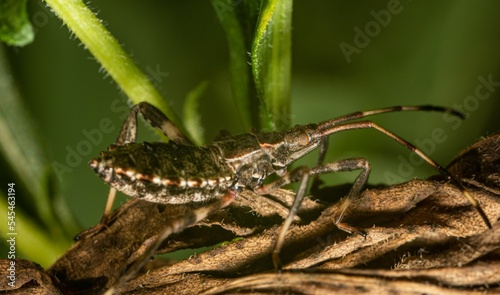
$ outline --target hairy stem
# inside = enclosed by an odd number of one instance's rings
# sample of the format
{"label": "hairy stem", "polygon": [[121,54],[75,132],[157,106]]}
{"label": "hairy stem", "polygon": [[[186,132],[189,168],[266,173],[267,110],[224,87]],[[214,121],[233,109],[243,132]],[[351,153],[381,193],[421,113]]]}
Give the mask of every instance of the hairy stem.
{"label": "hairy stem", "polygon": [[117,41],[88,7],[80,0],[44,0],[68,27],[79,39],[133,102],[147,101],[156,106],[174,122],[178,126],[182,128],[180,120],[174,112],[167,104],[152,84],[148,78],[137,66],[125,51],[121,47]]}

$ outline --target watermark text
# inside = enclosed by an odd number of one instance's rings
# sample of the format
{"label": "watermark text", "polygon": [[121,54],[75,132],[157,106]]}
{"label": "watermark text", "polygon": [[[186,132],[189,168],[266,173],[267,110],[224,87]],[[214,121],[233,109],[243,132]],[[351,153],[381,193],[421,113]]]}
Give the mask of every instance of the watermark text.
{"label": "watermark text", "polygon": [[7,235],[7,243],[9,246],[8,250],[7,257],[9,261],[7,272],[8,285],[14,288],[16,283],[16,236],[17,238],[16,223],[15,209],[16,203],[16,196],[15,183],[7,183],[7,201],[8,205],[7,216],[7,224],[8,228]]}

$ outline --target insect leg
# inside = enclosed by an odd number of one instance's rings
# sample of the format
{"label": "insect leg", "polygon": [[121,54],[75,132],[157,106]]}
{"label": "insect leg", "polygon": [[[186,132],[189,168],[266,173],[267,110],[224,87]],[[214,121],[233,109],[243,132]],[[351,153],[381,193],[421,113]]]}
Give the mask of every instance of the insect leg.
{"label": "insect leg", "polygon": [[351,158],[314,167],[310,172],[311,175],[317,175],[329,173],[350,171],[363,169],[354,182],[348,194],[340,201],[339,208],[334,216],[334,224],[340,229],[349,233],[354,233],[366,236],[365,232],[342,222],[344,214],[350,203],[359,197],[367,182],[371,167],[368,161],[363,158]]}
{"label": "insect leg", "polygon": [[[324,136],[326,137],[322,137],[320,142],[319,149],[318,157],[317,161],[317,165],[322,165],[326,157],[327,149],[328,151],[329,140],[328,136]],[[322,182],[321,181],[318,176],[314,176],[313,182],[311,186],[311,192],[314,192],[318,190]]]}
{"label": "insect leg", "polygon": [[333,126],[329,125],[320,126],[321,132],[321,136],[326,136],[330,134],[342,131],[356,129],[374,129],[391,138],[411,151],[415,153],[433,167],[459,189],[463,195],[476,210],[479,214],[489,229],[493,228],[487,216],[480,206],[479,202],[472,196],[469,193],[462,184],[445,169],[429,157],[422,151],[410,143],[390,131],[371,121],[359,121],[357,122],[351,122]]}
{"label": "insect leg", "polygon": [[134,106],[131,110],[123,126],[116,142],[117,145],[122,145],[131,142],[135,142],[137,131],[137,113],[140,112],[145,120],[152,126],[158,129],[171,140],[177,143],[187,145],[194,145],[182,132],[182,131],[169,120],[162,112],[152,105],[143,101]]}
{"label": "insect leg", "polygon": [[282,178],[289,182],[295,177],[300,176],[300,184],[293,203],[289,211],[289,213],[282,226],[279,233],[273,250],[272,257],[274,268],[277,271],[281,269],[281,260],[279,255],[283,246],[286,234],[294,218],[294,217],[304,198],[308,183],[310,174],[307,167],[299,167],[287,175],[292,177],[285,176]]}
{"label": "insect leg", "polygon": [[337,126],[344,123],[351,121],[356,120],[370,116],[375,115],[386,113],[398,112],[407,111],[429,111],[445,113],[451,115],[456,116],[462,119],[465,119],[465,115],[458,111],[457,110],[445,107],[429,105],[422,105],[418,106],[395,106],[386,108],[370,110],[368,111],[356,112],[332,119],[321,123],[321,125],[328,126]]}
{"label": "insect leg", "polygon": [[350,233],[356,233],[366,237],[366,232],[355,228],[342,222],[345,211],[348,206],[355,198],[359,196],[367,181],[370,170],[370,166],[367,160],[362,158],[353,158],[316,166],[310,169],[303,166],[292,171],[283,177],[259,189],[259,193],[264,193],[295,181],[301,181],[294,201],[290,209],[289,214],[283,223],[276,241],[273,251],[273,263],[276,270],[280,269],[281,263],[279,255],[284,243],[285,236],[292,222],[294,217],[304,198],[310,176],[317,176],[321,174],[356,170],[363,169],[356,179],[347,196],[341,200],[338,212],[334,216],[335,225],[340,229]]}
{"label": "insect leg", "polygon": [[150,259],[166,239],[172,234],[178,233],[204,219],[213,213],[231,204],[235,197],[236,192],[229,190],[220,198],[216,201],[212,203],[194,210],[181,218],[174,220],[159,233],[153,243],[127,268],[125,272],[104,294],[106,295],[110,295],[114,293],[116,289],[134,277]]}
{"label": "insect leg", "polygon": [[117,190],[115,188],[111,187],[109,191],[108,196],[106,203],[105,209],[102,218],[101,216],[100,224],[104,225],[105,224],[106,224],[108,220],[111,213],[114,202],[116,195]]}

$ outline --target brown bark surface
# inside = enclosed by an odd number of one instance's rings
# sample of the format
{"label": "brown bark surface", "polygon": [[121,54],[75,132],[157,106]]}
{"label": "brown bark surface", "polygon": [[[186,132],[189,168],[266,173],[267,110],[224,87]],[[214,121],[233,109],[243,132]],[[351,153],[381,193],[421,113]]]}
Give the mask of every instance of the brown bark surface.
{"label": "brown bark surface", "polygon": [[[281,257],[284,266],[282,273],[275,273],[272,268],[271,254],[280,225],[295,194],[286,190],[279,190],[271,196],[258,196],[249,191],[243,192],[233,204],[194,226],[170,237],[161,248],[161,253],[168,253],[181,249],[218,245],[212,249],[178,262],[167,262],[156,259],[149,262],[148,270],[120,287],[117,294],[254,294],[281,293],[304,294],[482,294],[500,294],[500,203],[500,133],[480,141],[459,155],[448,167],[449,171],[466,185],[468,190],[479,202],[493,225],[493,229],[488,229],[478,214],[456,188],[437,176],[427,180],[414,180],[399,185],[367,189],[348,210],[345,222],[367,232],[368,236],[349,235],[337,229],[331,217],[338,207],[338,200],[349,186],[327,187],[314,191],[314,197],[306,199],[298,214],[298,218],[287,234]],[[104,230],[85,236],[77,242],[51,267],[45,271],[32,262],[19,261],[17,290],[7,289],[5,275],[0,278],[2,288],[10,293],[33,294],[99,294],[116,281],[131,262],[143,252],[165,225],[193,210],[193,205],[167,206],[132,200],[116,211]],[[0,269],[5,270],[9,261],[0,260]]]}

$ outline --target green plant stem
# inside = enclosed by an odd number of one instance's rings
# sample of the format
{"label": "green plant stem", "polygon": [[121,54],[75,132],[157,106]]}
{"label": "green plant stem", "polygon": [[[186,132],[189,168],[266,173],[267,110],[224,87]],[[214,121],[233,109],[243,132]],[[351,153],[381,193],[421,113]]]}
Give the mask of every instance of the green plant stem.
{"label": "green plant stem", "polygon": [[252,66],[256,87],[264,106],[261,110],[261,118],[263,126],[272,130],[288,128],[290,123],[290,82],[291,60],[291,36],[292,0],[268,0],[263,2],[257,24],[255,35],[252,47]]}
{"label": "green plant stem", "polygon": [[260,102],[257,96],[251,68],[248,61],[248,54],[251,49],[251,44],[253,39],[254,27],[257,20],[260,4],[260,0],[226,2],[218,0],[211,0],[220,22],[226,34],[229,52],[229,66],[232,88],[233,98],[242,124],[245,131],[251,128],[260,128]]}
{"label": "green plant stem", "polygon": [[79,39],[133,102],[147,101],[161,109],[178,127],[183,128],[179,118],[160,95],[145,74],[140,70],[129,56],[121,47],[117,41],[88,7],[80,0],[45,0],[46,2],[68,27]]}

